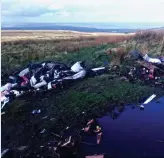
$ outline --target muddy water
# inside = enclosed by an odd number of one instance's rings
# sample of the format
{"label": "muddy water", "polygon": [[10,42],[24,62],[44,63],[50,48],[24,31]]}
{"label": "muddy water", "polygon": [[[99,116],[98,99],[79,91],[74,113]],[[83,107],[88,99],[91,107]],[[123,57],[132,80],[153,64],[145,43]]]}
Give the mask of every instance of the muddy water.
{"label": "muddy water", "polygon": [[132,109],[131,106],[127,106],[123,112],[115,119],[113,119],[109,116],[105,116],[97,120],[103,128],[103,137],[100,145],[96,145],[96,136],[91,137],[87,136],[85,138],[85,144],[82,144],[81,152],[81,156],[87,155],[100,154],[104,153],[108,156],[110,156],[114,158],[118,158],[128,156],[134,157],[151,156],[164,156],[164,97],[157,100],[160,102],[153,101],[145,106],[145,109],[141,111],[139,108]]}

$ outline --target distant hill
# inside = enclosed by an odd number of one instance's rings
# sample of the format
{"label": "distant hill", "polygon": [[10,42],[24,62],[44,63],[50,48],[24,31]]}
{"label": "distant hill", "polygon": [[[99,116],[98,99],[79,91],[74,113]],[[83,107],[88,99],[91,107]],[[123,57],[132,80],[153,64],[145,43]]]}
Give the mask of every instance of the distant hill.
{"label": "distant hill", "polygon": [[35,24],[29,25],[31,24],[26,24],[24,25],[7,26],[2,26],[1,30],[67,30],[72,31],[89,32],[108,32],[112,33],[110,32],[127,33],[132,33],[137,31],[137,29],[131,29],[121,28],[123,29],[114,28],[114,27],[109,29],[107,28],[101,28],[89,27],[73,26],[62,25],[48,24]]}
{"label": "distant hill", "polygon": [[70,31],[89,32],[107,32],[112,33],[110,32],[119,33],[132,33],[137,31],[140,30],[151,29],[149,30],[160,29],[164,29],[163,24],[147,23],[26,23],[22,24],[18,24],[14,25],[15,24],[9,25],[3,25],[2,23],[2,30],[66,30]]}

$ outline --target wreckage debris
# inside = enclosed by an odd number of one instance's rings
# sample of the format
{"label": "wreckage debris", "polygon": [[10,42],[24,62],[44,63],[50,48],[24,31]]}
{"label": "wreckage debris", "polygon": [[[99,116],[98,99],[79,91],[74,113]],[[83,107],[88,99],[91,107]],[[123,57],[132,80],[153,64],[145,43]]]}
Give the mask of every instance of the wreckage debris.
{"label": "wreckage debris", "polygon": [[44,129],[39,133],[44,134],[46,131],[46,129]]}
{"label": "wreckage debris", "polygon": [[[1,109],[3,109],[6,104],[15,98],[23,95],[29,92],[34,92],[44,90],[49,90],[53,89],[62,88],[61,89],[65,87],[66,83],[76,80],[81,79],[88,76],[93,76],[100,75],[107,71],[106,67],[93,68],[89,70],[85,67],[84,61],[78,61],[70,67],[62,63],[58,63],[50,61],[46,61],[39,64],[30,64],[25,68],[21,71],[13,75],[10,75],[7,83],[1,87]],[[136,80],[141,80],[146,84],[150,83],[152,85],[164,87],[164,72],[163,57],[155,58],[151,58],[146,54],[144,55],[140,52],[136,51],[132,51],[131,54],[136,60],[141,60],[146,65],[144,66],[141,65],[141,68],[137,68],[135,67],[131,68],[128,74],[121,76],[121,80],[130,82],[134,82]],[[116,74],[121,75],[120,72],[118,73],[120,70],[119,66],[114,65],[111,71],[117,71]],[[162,74],[158,73],[162,71]],[[146,66],[147,62],[149,64]]]}
{"label": "wreckage debris", "polygon": [[41,112],[40,108],[39,110],[34,110],[33,109],[32,114],[37,114],[41,113]]}
{"label": "wreckage debris", "polygon": [[153,95],[152,95],[147,99],[146,100],[141,106],[140,104],[140,108],[143,109],[144,109],[144,105],[147,104],[153,100],[156,96],[154,93]]}
{"label": "wreckage debris", "polygon": [[130,52],[131,58],[137,60],[143,60],[150,63],[162,64],[160,63],[164,62],[164,57],[163,56],[156,58],[152,58],[147,55],[149,54],[145,54],[145,56],[142,52],[135,50],[134,50]]}
{"label": "wreckage debris", "polygon": [[140,109],[143,110],[144,109],[144,105],[140,105]]}
{"label": "wreckage debris", "polygon": [[4,115],[5,113],[6,112],[1,112],[1,115]]}
{"label": "wreckage debris", "polygon": [[93,155],[91,156],[85,156],[85,158],[104,158],[104,155]]}
{"label": "wreckage debris", "polygon": [[97,144],[100,144],[102,133],[103,132],[101,132],[97,134]]}
{"label": "wreckage debris", "polygon": [[160,59],[156,58],[150,58],[146,53],[143,57],[143,59],[147,62],[152,63],[161,64],[162,62]]}
{"label": "wreckage debris", "polygon": [[5,155],[9,150],[10,149],[6,149],[2,151],[4,152],[1,153],[1,157],[5,156]]}
{"label": "wreckage debris", "polygon": [[47,119],[49,117],[47,116],[43,117],[41,118],[43,119]]}
{"label": "wreckage debris", "polygon": [[27,148],[29,147],[27,146],[22,146],[18,148],[17,149],[21,151],[26,149]]}
{"label": "wreckage debris", "polygon": [[88,121],[86,125],[87,126],[82,129],[85,133],[92,133],[93,135],[93,133],[97,135],[97,144],[100,144],[101,139],[102,135],[102,129],[101,128],[96,121],[97,120],[92,119]]}
{"label": "wreckage debris", "polygon": [[13,98],[21,96],[25,94],[25,93],[38,91],[43,90],[49,90],[59,88],[64,88],[65,83],[71,81],[80,79],[85,77],[90,73],[94,74],[95,76],[105,72],[107,68],[103,67],[95,68],[89,70],[86,70],[85,65],[83,61],[79,61],[72,65],[72,67],[69,67],[62,63],[56,63],[51,61],[47,61],[39,64],[30,64],[24,69],[18,73],[14,75],[10,75],[8,81],[5,85],[1,87],[1,102],[2,106],[1,109],[3,109],[6,104],[11,100],[13,100]]}
{"label": "wreckage debris", "polygon": [[78,149],[80,144],[80,138],[76,133],[75,135],[71,136],[73,135],[70,135],[64,139],[62,138],[64,137],[60,136],[61,140],[58,142],[56,147],[53,147],[55,152],[62,158],[65,158],[72,157],[72,158],[77,156]]}
{"label": "wreckage debris", "polygon": [[150,96],[143,104],[147,104],[155,98],[157,96],[154,94]]}
{"label": "wreckage debris", "polygon": [[54,121],[55,119],[56,118],[51,118],[50,121]]}

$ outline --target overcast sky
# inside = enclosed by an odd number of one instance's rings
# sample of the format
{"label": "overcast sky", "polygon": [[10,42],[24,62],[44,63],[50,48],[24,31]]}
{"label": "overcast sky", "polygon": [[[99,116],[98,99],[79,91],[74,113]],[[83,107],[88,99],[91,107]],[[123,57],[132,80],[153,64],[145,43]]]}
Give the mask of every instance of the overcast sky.
{"label": "overcast sky", "polygon": [[10,22],[10,23],[37,22],[95,22],[160,22],[164,23],[164,0],[2,0],[1,3],[2,10],[1,15],[3,23]]}

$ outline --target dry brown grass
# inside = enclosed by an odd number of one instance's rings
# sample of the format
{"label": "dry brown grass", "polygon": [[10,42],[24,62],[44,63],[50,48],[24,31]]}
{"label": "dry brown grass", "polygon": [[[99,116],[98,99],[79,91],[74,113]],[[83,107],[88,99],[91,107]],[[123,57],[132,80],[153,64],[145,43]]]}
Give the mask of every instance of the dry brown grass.
{"label": "dry brown grass", "polygon": [[164,55],[164,30],[160,29],[162,30],[150,30],[140,31],[136,32],[136,35],[127,42],[122,43],[122,46],[126,47],[128,52],[133,50],[135,49],[142,52],[144,54],[149,54],[151,56]]}
{"label": "dry brown grass", "polygon": [[136,32],[135,39],[139,41],[151,41],[149,40],[154,41],[159,41],[163,40],[164,36],[164,30],[160,29],[162,30],[150,30],[140,31]]}
{"label": "dry brown grass", "polygon": [[134,34],[115,33],[88,33],[84,32],[70,31],[52,31],[48,30],[44,31],[25,31],[15,30],[17,31],[8,30],[10,31],[2,31],[1,34],[2,38],[2,42],[9,41],[27,40],[58,40],[60,39],[65,40],[84,37],[101,37],[99,36],[106,37],[112,37],[110,38],[117,36],[130,36]]}
{"label": "dry brown grass", "polygon": [[[30,47],[35,45],[35,50],[36,48],[41,49],[36,46],[46,47],[51,45],[51,48],[57,52],[61,52],[66,51],[68,52],[77,51],[81,48],[86,47],[97,46],[102,44],[115,43],[122,42],[122,41],[130,39],[133,35],[118,34],[98,33],[86,33],[67,31],[44,31],[46,32],[38,31],[2,31],[2,39],[1,43],[2,47],[2,54],[14,52],[11,49],[10,52],[9,52],[4,49],[3,48],[14,46],[14,45],[18,47],[19,44],[23,48],[25,48]],[[42,36],[44,38],[39,38],[39,36],[41,37]]]}
{"label": "dry brown grass", "polygon": [[[60,52],[67,51],[65,52],[79,51],[80,48],[97,46],[103,44],[113,44],[117,43],[130,39],[130,36],[99,36],[95,37],[92,36],[88,37],[82,37],[69,39],[62,39],[44,40],[23,40],[7,41],[1,42],[2,50],[2,55],[10,53],[8,54],[15,53],[21,53],[19,49],[17,49],[17,52],[16,51],[16,50],[14,47],[20,48],[19,47],[23,50],[21,52],[25,49],[29,50],[29,52],[33,49],[35,53],[38,52],[42,53],[43,51],[48,52],[46,51],[53,52]],[[40,50],[41,48],[41,52]]]}

